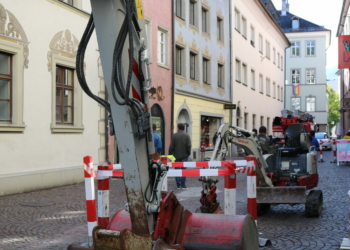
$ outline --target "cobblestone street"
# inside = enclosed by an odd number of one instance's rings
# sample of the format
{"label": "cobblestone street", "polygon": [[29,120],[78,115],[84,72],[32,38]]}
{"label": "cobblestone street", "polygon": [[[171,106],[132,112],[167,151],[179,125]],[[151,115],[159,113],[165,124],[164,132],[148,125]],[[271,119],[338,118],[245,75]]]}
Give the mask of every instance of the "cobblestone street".
{"label": "cobblestone street", "polygon": [[[70,243],[81,244],[87,242],[87,226],[85,212],[85,202],[84,183],[79,184],[15,195],[0,197],[0,249],[55,249],[64,250]],[[338,168],[335,163],[329,163],[333,158],[333,152],[327,151],[323,153],[325,162],[318,164],[320,180],[317,188],[323,191],[324,202],[321,216],[317,218],[309,218],[305,216],[304,205],[289,206],[285,205],[272,206],[269,212],[258,218],[258,229],[260,236],[271,240],[272,246],[264,247],[260,249],[299,250],[322,250],[338,249],[343,238],[347,237],[347,228],[349,224],[349,211],[350,203],[347,197],[347,192],[350,188],[350,164],[341,164]],[[188,190],[176,190],[174,178],[169,178],[168,183],[169,190],[173,190],[183,206],[193,213],[199,206],[199,200],[201,185],[197,178],[187,178]],[[112,179],[110,190],[110,206],[111,216],[116,211],[124,207],[126,199],[123,181],[119,179]],[[246,176],[238,173],[237,194],[237,214],[247,214],[246,191]],[[224,205],[223,179],[218,184],[218,200]]]}

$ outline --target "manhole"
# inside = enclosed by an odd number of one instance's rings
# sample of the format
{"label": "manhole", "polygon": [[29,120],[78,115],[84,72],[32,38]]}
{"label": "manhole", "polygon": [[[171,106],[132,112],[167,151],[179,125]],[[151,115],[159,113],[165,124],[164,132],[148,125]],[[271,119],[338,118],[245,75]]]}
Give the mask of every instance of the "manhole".
{"label": "manhole", "polygon": [[26,201],[18,204],[21,204],[19,205],[26,206],[37,207],[41,207],[50,206],[55,204],[54,202],[40,201]]}

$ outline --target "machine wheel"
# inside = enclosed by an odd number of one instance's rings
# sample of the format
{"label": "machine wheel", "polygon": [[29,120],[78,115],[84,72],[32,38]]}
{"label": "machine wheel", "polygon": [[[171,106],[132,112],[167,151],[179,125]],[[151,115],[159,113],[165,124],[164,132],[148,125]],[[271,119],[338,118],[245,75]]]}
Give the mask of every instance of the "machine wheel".
{"label": "machine wheel", "polygon": [[306,216],[309,217],[319,217],[321,213],[323,202],[323,195],[321,190],[311,190],[307,196],[307,201],[305,204],[305,208]]}
{"label": "machine wheel", "polygon": [[260,216],[268,212],[270,208],[271,204],[265,203],[261,203],[257,204],[257,215]]}

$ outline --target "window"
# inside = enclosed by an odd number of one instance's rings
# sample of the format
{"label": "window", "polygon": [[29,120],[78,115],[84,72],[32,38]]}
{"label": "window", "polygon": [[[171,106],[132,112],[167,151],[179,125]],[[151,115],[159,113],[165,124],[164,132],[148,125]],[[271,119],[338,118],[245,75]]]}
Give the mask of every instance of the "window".
{"label": "window", "polygon": [[13,80],[12,71],[12,56],[11,54],[1,53],[0,51],[0,122],[6,121],[7,122],[11,122],[12,120],[12,105],[13,107],[12,98],[12,78]]}
{"label": "window", "polygon": [[299,18],[295,17],[293,17],[292,20],[292,28],[295,29],[299,29]]}
{"label": "window", "polygon": [[263,53],[263,39],[262,35],[259,34],[259,52],[262,53]]}
{"label": "window", "polygon": [[244,129],[246,129],[247,131],[248,127],[248,113],[244,113]]}
{"label": "window", "polygon": [[203,58],[203,82],[209,84],[210,84],[210,62],[207,58]]}
{"label": "window", "polygon": [[255,90],[255,72],[252,68],[251,71],[251,88]]}
{"label": "window", "polygon": [[264,117],[262,115],[260,118],[260,126],[264,126],[264,122],[262,121],[264,121]]}
{"label": "window", "polygon": [[74,112],[73,114],[74,106],[74,98],[73,100],[74,94],[74,71],[71,69],[65,68],[61,66],[57,66],[56,69],[56,124],[73,124],[74,120]]}
{"label": "window", "polygon": [[283,67],[284,63],[283,56],[281,56],[281,69],[283,72]]}
{"label": "window", "polygon": [[266,56],[269,60],[270,58],[270,42],[266,40]]}
{"label": "window", "polygon": [[281,87],[280,91],[281,89],[281,96],[280,100],[283,102],[284,93],[283,92],[283,87]]}
{"label": "window", "polygon": [[168,44],[168,33],[167,31],[162,29],[158,29],[158,64],[165,66],[168,66]]}
{"label": "window", "polygon": [[296,83],[300,83],[300,70],[298,69],[292,69],[292,84]]}
{"label": "window", "polygon": [[299,97],[292,97],[291,100],[291,110],[301,110],[301,106],[300,99]]}
{"label": "window", "polygon": [[246,18],[242,16],[242,31],[241,29],[242,35],[243,37],[247,38],[247,22]]}
{"label": "window", "polygon": [[270,119],[268,116],[266,125],[267,131],[267,135],[271,134],[270,133]]}
{"label": "window", "polygon": [[202,9],[202,31],[206,33],[209,33],[209,11],[207,9],[203,8]]}
{"label": "window", "polygon": [[250,28],[251,36],[251,45],[254,46],[255,46],[255,29],[252,25]]}
{"label": "window", "polygon": [[189,12],[189,21],[190,25],[197,27],[198,27],[197,20],[197,2],[195,1],[190,1]]}
{"label": "window", "polygon": [[293,42],[291,46],[291,56],[295,57],[299,57],[300,55],[300,42]]}
{"label": "window", "polygon": [[240,31],[240,13],[236,8],[235,10],[235,28],[239,33]]}
{"label": "window", "polygon": [[278,84],[277,89],[277,100],[280,100],[280,87]]}
{"label": "window", "polygon": [[306,100],[306,112],[315,111],[315,104],[316,98],[314,97],[307,97]]}
{"label": "window", "polygon": [[184,0],[176,0],[176,16],[181,18],[184,19],[184,11],[185,13],[184,8]]}
{"label": "window", "polygon": [[197,64],[196,66],[197,62],[196,64],[197,58],[197,54],[196,54],[192,52],[190,52],[190,78],[194,80],[198,79],[196,77],[197,71],[196,73],[197,69],[196,71]]}
{"label": "window", "polygon": [[315,69],[306,69],[306,83],[309,84],[313,84],[317,83],[315,81]]}
{"label": "window", "polygon": [[277,56],[278,64],[278,68],[280,68],[280,53],[278,53]]}
{"label": "window", "polygon": [[200,120],[201,118],[201,137],[200,144],[204,143],[206,148],[206,150],[213,150],[214,146],[213,139],[215,134],[218,130],[222,122],[223,118],[219,117],[215,117],[211,116],[201,115]]}
{"label": "window", "polygon": [[217,20],[217,40],[221,41],[222,42],[224,41],[223,30],[223,19],[222,19],[218,17]]}
{"label": "window", "polygon": [[259,89],[260,93],[263,93],[263,77],[260,73],[259,78]]}
{"label": "window", "polygon": [[184,64],[184,49],[182,47],[178,46],[176,46],[176,74],[184,76],[185,75]]}
{"label": "window", "polygon": [[277,49],[273,48],[273,63],[276,64],[276,50]]}
{"label": "window", "polygon": [[266,95],[270,96],[270,79],[268,78],[266,78]]}
{"label": "window", "polygon": [[241,64],[240,60],[236,59],[236,81],[241,82]]}
{"label": "window", "polygon": [[256,116],[254,113],[252,116],[252,127],[253,129],[256,128]]}
{"label": "window", "polygon": [[273,89],[272,91],[273,93],[273,97],[275,100],[276,96],[276,84],[277,83],[273,82],[273,87],[272,85]]}
{"label": "window", "polygon": [[307,41],[306,44],[306,55],[309,56],[315,56],[315,42],[313,41]]}
{"label": "window", "polygon": [[218,64],[218,87],[224,88],[224,66],[222,64]]}
{"label": "window", "polygon": [[81,8],[81,0],[59,0],[73,6],[79,8]]}
{"label": "window", "polygon": [[242,64],[242,84],[247,85],[247,66],[246,64]]}

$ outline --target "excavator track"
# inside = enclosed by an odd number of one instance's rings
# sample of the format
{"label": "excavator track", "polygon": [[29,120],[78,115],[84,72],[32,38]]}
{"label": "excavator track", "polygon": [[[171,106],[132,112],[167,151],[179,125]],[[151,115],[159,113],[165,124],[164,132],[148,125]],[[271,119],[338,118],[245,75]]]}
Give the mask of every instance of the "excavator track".
{"label": "excavator track", "polygon": [[321,213],[323,202],[323,195],[321,190],[311,190],[307,196],[307,201],[305,204],[305,208],[306,216],[309,217],[319,217]]}

